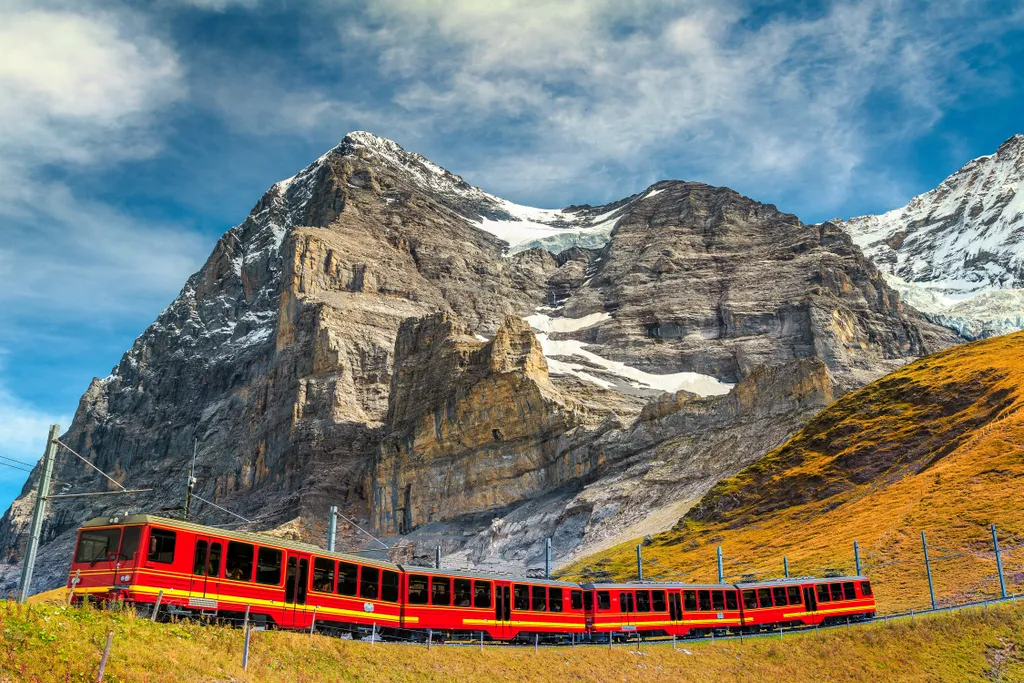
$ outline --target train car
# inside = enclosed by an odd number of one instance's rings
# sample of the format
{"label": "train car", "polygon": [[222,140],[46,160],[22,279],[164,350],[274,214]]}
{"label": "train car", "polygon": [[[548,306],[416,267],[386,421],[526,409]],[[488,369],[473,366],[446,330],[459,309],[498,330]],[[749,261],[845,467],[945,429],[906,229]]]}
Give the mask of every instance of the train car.
{"label": "train car", "polygon": [[74,585],[75,600],[125,601],[145,606],[159,601],[169,613],[238,617],[248,610],[252,619],[287,628],[308,628],[315,618],[320,625],[400,627],[402,619],[400,597],[401,571],[398,565],[324,550],[311,545],[253,533],[230,531],[149,515],[135,515],[123,517],[97,518],[85,523],[79,530],[68,586]]}
{"label": "train car", "polygon": [[406,581],[404,615],[407,628],[430,629],[439,638],[464,638],[483,633],[493,640],[528,639],[535,634],[549,640],[554,635],[584,634],[586,627],[582,590],[576,584],[548,580],[517,578],[502,575],[408,566],[402,566]]}
{"label": "train car", "polygon": [[876,607],[870,582],[866,577],[856,577],[814,578],[796,578],[737,584],[742,599],[744,628],[749,631],[806,625],[841,623],[848,619],[859,620],[875,617]]}
{"label": "train car", "polygon": [[741,626],[741,611],[738,600],[738,591],[735,586],[720,584],[691,584],[648,582],[619,584],[587,584],[583,585],[588,627],[591,634],[617,633],[624,637],[631,633],[639,633],[646,636],[672,636],[703,635],[713,631],[734,630]]}

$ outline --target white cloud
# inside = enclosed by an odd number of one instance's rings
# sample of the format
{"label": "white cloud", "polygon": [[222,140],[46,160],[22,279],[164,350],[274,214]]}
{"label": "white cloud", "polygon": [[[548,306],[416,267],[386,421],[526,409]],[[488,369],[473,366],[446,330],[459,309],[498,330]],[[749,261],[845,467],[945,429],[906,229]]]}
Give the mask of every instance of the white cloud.
{"label": "white cloud", "polygon": [[[976,3],[943,3],[933,6],[895,0],[830,3],[819,13],[779,14],[767,21],[755,19],[751,5],[731,0],[712,4],[693,0],[654,2],[503,0],[481,3],[470,0],[423,1],[385,0],[372,6],[370,22],[354,25],[347,16],[341,20],[343,41],[375,53],[382,73],[399,85],[394,102],[425,128],[441,134],[492,127],[516,134],[515,144],[495,156],[493,146],[470,175],[473,181],[496,190],[529,186],[531,162],[550,168],[556,160],[575,187],[603,184],[602,170],[608,163],[632,173],[644,173],[679,156],[704,180],[757,188],[768,193],[804,186],[820,206],[841,202],[854,185],[857,170],[869,155],[882,153],[889,141],[925,134],[949,106],[977,88],[979,76],[964,64],[966,52],[1020,25],[1020,16],[978,20]],[[900,123],[887,126],[874,118],[876,106]]]}
{"label": "white cloud", "polygon": [[[34,407],[16,398],[0,383],[0,455],[25,463],[35,464],[43,454],[50,424],[60,424],[63,430],[70,425],[70,417],[54,415]],[[0,483],[17,483],[27,479],[28,473],[3,464],[0,468]],[[0,462],[22,466],[5,459]]]}
{"label": "white cloud", "polygon": [[98,311],[125,310],[133,306],[163,304],[201,260],[203,245],[196,233],[136,221],[108,205],[72,193],[67,184],[55,177],[106,169],[126,160],[149,157],[160,149],[159,116],[164,109],[185,96],[184,73],[174,50],[145,31],[145,24],[134,15],[90,12],[83,7],[77,12],[58,10],[0,10],[0,169],[0,221],[5,236],[0,245],[0,300],[3,322],[45,307],[63,315],[90,316]]}

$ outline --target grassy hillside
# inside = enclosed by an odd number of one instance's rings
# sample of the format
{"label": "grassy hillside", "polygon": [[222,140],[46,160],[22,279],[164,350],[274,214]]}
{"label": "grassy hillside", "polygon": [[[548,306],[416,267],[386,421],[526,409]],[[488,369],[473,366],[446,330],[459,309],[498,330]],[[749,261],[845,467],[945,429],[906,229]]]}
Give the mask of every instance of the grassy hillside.
{"label": "grassy hillside", "polygon": [[[788,556],[792,575],[821,574],[828,568],[853,572],[853,540],[860,541],[862,561],[874,582],[882,611],[927,606],[928,596],[920,533],[927,532],[939,602],[956,602],[998,593],[989,524],[997,523],[1004,547],[1024,543],[1024,387],[1024,332],[956,347],[920,360],[838,400],[780,448],[710,491],[672,530],[649,540],[643,554],[652,561],[645,578],[682,574],[689,580],[715,580],[715,546],[721,545],[727,558],[726,575],[782,572],[782,556]],[[635,576],[635,540],[582,561],[622,579]],[[1004,564],[1010,591],[1024,591],[1024,548],[1005,553]]]}
{"label": "grassy hillside", "polygon": [[238,629],[192,624],[155,624],[127,613],[112,613],[39,602],[23,608],[8,602],[0,605],[0,681],[93,681],[108,628],[115,633],[106,682],[217,682],[428,681],[511,682],[540,681],[673,681],[744,680],[755,681],[1024,680],[1024,604],[909,621],[787,636],[782,642],[775,638],[711,643],[681,643],[677,652],[668,644],[614,647],[543,648],[536,655],[530,647],[489,646],[482,654],[476,647],[435,647],[429,653],[423,645],[354,642],[295,633],[261,632],[254,634],[249,671],[241,670],[242,632]]}

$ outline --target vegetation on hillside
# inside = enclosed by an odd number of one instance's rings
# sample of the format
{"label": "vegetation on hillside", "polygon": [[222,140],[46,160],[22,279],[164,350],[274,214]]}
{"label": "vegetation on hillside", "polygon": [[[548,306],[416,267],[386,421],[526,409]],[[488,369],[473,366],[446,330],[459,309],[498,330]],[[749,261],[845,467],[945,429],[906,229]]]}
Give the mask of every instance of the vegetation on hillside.
{"label": "vegetation on hillside", "polygon": [[[939,604],[950,604],[999,594],[989,524],[996,523],[1005,552],[1003,559],[1008,589],[1016,593],[1024,587],[1024,523],[1024,332],[955,347],[921,359],[837,401],[783,445],[737,475],[718,484],[671,530],[647,540],[643,553],[650,562],[644,577],[716,580],[715,546],[722,545],[729,577],[782,575],[783,557],[788,557],[792,575],[819,575],[831,571],[853,572],[853,541],[859,541],[863,566],[874,582],[881,612],[929,606],[920,532],[927,532]],[[582,560],[581,564],[612,578],[634,578],[636,573],[634,541]]]}
{"label": "vegetation on hillside", "polygon": [[65,608],[62,603],[0,604],[0,681],[94,681],[107,631],[115,632],[105,682],[231,682],[424,681],[511,682],[540,681],[672,681],[744,680],[759,681],[830,680],[857,681],[898,680],[1024,680],[1024,600],[1020,607],[1007,606],[884,624],[788,635],[782,640],[773,637],[705,643],[681,642],[676,652],[669,643],[632,645],[543,648],[535,654],[532,647],[487,646],[482,653],[475,647],[436,646],[429,651],[422,645],[356,642],[317,635],[270,631],[253,633],[249,670],[241,670],[242,630],[191,623],[153,623],[130,612],[106,612],[88,608]]}

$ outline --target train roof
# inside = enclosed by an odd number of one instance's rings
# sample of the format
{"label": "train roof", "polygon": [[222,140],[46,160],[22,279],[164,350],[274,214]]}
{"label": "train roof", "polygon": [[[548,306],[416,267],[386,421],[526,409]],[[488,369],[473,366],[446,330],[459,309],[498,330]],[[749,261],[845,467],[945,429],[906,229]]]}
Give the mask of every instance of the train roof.
{"label": "train roof", "polygon": [[634,590],[639,589],[651,588],[660,589],[735,589],[735,585],[731,584],[700,584],[673,582],[641,581],[643,582],[611,583],[591,583],[583,584],[582,587],[587,590],[594,589],[602,590],[607,589]]}
{"label": "train roof", "polygon": [[357,555],[330,551],[314,545],[260,533],[220,529],[190,522],[146,514],[99,517],[90,520],[82,524],[82,528],[110,526],[151,524],[240,541],[294,550],[366,565],[399,570],[399,565],[388,561],[368,558]]}
{"label": "train roof", "polygon": [[864,576],[837,576],[835,577],[797,577],[774,579],[762,581],[745,582],[737,583],[738,587],[745,588],[768,587],[784,585],[831,583],[858,581],[868,581],[869,579]]}
{"label": "train roof", "polygon": [[515,575],[467,570],[460,570],[407,565],[401,565],[401,569],[408,574],[418,574],[434,576],[446,576],[470,578],[477,578],[539,585],[558,586],[574,588],[580,588],[580,584],[569,582],[539,578],[532,578]]}

